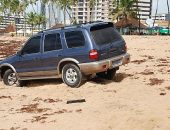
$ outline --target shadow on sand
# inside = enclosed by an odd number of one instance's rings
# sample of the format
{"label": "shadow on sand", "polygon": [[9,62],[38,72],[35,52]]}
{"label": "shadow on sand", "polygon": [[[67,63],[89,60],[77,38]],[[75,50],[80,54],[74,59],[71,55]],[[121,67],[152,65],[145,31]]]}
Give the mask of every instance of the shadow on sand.
{"label": "shadow on sand", "polygon": [[103,84],[104,85],[109,84],[113,82],[120,82],[124,80],[125,78],[133,76],[134,75],[123,73],[117,73],[113,79],[114,80],[108,80],[104,78],[97,77],[97,76],[91,79],[90,82],[92,82],[98,84]]}
{"label": "shadow on sand", "polygon": [[[133,76],[134,75],[123,73],[117,73],[113,79],[114,80],[108,80],[104,78],[102,78],[95,76],[95,77],[91,79],[86,81],[86,82],[90,82],[96,84],[100,84],[105,85],[109,84],[113,82],[122,82],[125,78]],[[37,80],[27,81],[26,87],[36,87],[48,85],[59,85],[63,83],[62,79],[42,79],[44,80],[40,79],[42,80]]]}
{"label": "shadow on sand", "polygon": [[63,83],[62,79],[39,79],[41,80],[36,80],[26,81],[26,86],[24,87],[38,87],[48,85],[59,85]]}

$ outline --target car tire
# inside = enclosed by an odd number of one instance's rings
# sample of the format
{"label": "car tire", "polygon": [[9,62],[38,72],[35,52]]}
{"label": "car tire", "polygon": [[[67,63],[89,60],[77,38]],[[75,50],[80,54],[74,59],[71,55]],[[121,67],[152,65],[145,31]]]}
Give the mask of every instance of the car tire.
{"label": "car tire", "polygon": [[10,69],[9,69],[7,70],[6,70],[3,76],[3,81],[5,85],[10,86],[14,85],[17,81],[17,77],[14,71]]}
{"label": "car tire", "polygon": [[113,78],[114,78],[116,73],[116,69],[110,69],[104,72],[100,72],[95,74],[99,77],[102,78],[104,78],[109,80],[113,80]]}
{"label": "car tire", "polygon": [[62,72],[62,78],[64,83],[69,86],[73,88],[77,88],[81,86],[84,82],[84,77],[82,73],[78,67],[79,66],[77,66],[74,64],[67,64],[63,67]]}

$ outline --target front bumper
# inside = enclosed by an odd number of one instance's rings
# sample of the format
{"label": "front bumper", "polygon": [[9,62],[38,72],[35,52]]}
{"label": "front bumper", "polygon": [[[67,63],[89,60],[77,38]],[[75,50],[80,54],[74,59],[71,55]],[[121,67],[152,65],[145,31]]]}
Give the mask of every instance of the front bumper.
{"label": "front bumper", "polygon": [[85,74],[91,74],[101,72],[107,71],[109,69],[115,68],[120,66],[123,65],[128,64],[130,61],[130,56],[127,52],[126,54],[120,55],[115,57],[100,61],[92,62],[88,63],[84,63],[78,64],[80,68],[81,71]]}

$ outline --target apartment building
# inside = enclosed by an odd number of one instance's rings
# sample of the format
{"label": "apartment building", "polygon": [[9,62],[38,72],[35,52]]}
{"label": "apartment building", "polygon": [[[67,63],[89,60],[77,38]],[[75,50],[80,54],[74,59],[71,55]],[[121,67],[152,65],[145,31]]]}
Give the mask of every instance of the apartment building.
{"label": "apartment building", "polygon": [[8,26],[7,25],[11,24],[15,25],[15,22],[18,30],[19,30],[24,28],[24,25],[26,29],[30,29],[29,30],[31,29],[31,25],[28,24],[27,19],[23,19],[25,18],[22,16],[5,16],[2,14],[0,14],[1,18],[2,16],[2,21],[0,23],[0,29],[4,29]]}
{"label": "apartment building", "polygon": [[[139,18],[139,15],[141,20],[145,20],[149,18],[151,18],[152,6],[152,0],[138,0],[138,2],[134,4],[134,8],[135,8],[139,10],[138,15]],[[114,8],[116,8],[120,1],[121,0],[115,0],[117,1],[115,5],[114,6],[113,4]]]}
{"label": "apartment building", "polygon": [[152,6],[152,0],[139,0],[137,4],[138,5],[133,5],[139,9],[140,18],[141,20],[145,20],[149,18],[151,18]]}
{"label": "apartment building", "polygon": [[77,22],[82,23],[92,21],[98,21],[102,20],[103,21],[107,21],[109,20],[108,15],[109,17],[109,8],[113,6],[110,4],[112,0],[96,0],[95,5],[91,9],[88,0],[79,0],[77,5],[73,6],[72,7],[72,12],[73,18],[74,16],[77,21]]}
{"label": "apartment building", "polygon": [[[109,19],[109,16],[110,10],[116,9],[119,4],[120,0],[117,0],[113,6],[113,4],[112,0],[96,0],[95,6],[91,9],[89,8],[89,4],[88,0],[79,0],[77,5],[76,5],[72,7],[72,12],[73,18],[74,16],[77,21],[77,22],[82,23],[92,21],[99,21],[97,20],[108,21],[112,19]],[[140,0],[136,3],[138,4],[134,4],[134,8],[138,8],[139,10],[139,11],[138,18],[140,14],[140,20],[145,20],[149,18],[151,18],[152,4],[152,0]]]}

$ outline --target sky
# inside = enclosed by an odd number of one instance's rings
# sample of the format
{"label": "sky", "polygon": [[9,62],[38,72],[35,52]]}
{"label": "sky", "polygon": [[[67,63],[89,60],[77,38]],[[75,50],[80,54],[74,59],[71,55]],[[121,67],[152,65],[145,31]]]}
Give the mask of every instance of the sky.
{"label": "sky", "polygon": [[[167,0],[158,0],[158,4],[159,2],[158,7],[158,14],[164,13],[168,13],[167,4]],[[153,0],[153,4],[152,15],[154,15],[156,10],[157,0]],[[169,2],[169,6],[170,4],[170,0],[168,0]]]}

